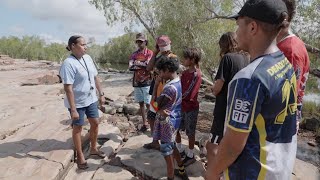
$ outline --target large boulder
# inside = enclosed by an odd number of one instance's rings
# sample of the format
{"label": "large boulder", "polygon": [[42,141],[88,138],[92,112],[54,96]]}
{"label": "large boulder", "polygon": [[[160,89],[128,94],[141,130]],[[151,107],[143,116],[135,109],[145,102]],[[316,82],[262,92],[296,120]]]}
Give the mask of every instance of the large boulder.
{"label": "large boulder", "polygon": [[56,74],[46,74],[48,75],[43,75],[45,76],[41,77],[38,78],[39,84],[43,84],[48,85],[56,84],[60,82],[60,79],[58,75]]}
{"label": "large boulder", "polygon": [[135,115],[137,115],[139,111],[140,108],[138,104],[126,104],[124,105],[123,106],[123,110],[124,114]]}
{"label": "large boulder", "polygon": [[306,119],[305,122],[305,128],[308,130],[313,131],[317,131],[320,127],[320,119],[313,117],[312,118]]}

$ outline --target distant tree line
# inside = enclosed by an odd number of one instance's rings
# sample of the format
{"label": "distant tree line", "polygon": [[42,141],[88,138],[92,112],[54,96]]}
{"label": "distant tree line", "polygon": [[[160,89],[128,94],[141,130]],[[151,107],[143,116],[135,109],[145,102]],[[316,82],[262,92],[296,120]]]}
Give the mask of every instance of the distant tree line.
{"label": "distant tree line", "polygon": [[8,55],[13,58],[21,58],[31,60],[42,60],[61,61],[66,57],[66,53],[65,44],[53,43],[47,45],[44,40],[37,36],[25,36],[21,38],[19,38],[14,36],[10,36],[8,37],[4,37],[0,38],[0,54],[4,54]]}

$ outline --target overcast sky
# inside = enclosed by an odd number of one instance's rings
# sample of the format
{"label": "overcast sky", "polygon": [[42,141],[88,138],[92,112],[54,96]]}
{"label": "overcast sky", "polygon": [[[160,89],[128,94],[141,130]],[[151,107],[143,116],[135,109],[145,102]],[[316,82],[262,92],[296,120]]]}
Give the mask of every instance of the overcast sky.
{"label": "overcast sky", "polygon": [[64,42],[66,43],[69,37],[74,34],[79,34],[84,36],[85,38],[94,37],[99,44],[103,44],[111,38],[124,34],[123,26],[120,23],[112,27],[108,27],[105,22],[105,17],[103,16],[103,12],[99,12],[95,7],[89,4],[87,0],[0,0],[0,37],[11,35],[21,37],[25,35],[37,35],[42,38],[47,42]]}

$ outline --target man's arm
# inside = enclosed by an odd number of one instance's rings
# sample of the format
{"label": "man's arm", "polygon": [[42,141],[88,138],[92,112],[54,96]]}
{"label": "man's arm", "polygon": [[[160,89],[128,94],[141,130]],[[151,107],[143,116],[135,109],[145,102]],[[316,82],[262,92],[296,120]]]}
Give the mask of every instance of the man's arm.
{"label": "man's arm", "polygon": [[208,180],[212,180],[219,179],[221,173],[231,165],[237,158],[241,153],[243,149],[245,146],[249,133],[239,132],[235,131],[230,128],[227,128],[226,132],[221,142],[218,147],[218,152],[214,159],[212,163],[209,163],[209,165],[207,169],[206,177],[204,177]]}
{"label": "man's arm", "polygon": [[215,83],[214,84],[211,88],[214,95],[216,96],[220,93],[225,81],[225,78],[226,80],[228,75],[229,77],[230,69],[230,61],[229,56],[225,55],[221,60],[219,66],[215,79]]}
{"label": "man's arm", "polygon": [[221,91],[224,84],[224,81],[222,79],[218,79],[214,82],[216,83],[212,86],[212,91],[215,96],[217,96]]}

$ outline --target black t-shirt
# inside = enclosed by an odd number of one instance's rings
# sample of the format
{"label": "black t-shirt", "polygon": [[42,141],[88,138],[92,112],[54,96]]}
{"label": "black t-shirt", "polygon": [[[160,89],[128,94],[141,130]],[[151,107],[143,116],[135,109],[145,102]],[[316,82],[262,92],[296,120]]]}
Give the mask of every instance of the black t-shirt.
{"label": "black t-shirt", "polygon": [[238,53],[227,53],[222,57],[215,79],[216,80],[220,79],[224,81],[223,87],[222,88],[220,92],[216,97],[215,111],[216,116],[218,112],[221,115],[225,116],[226,109],[227,103],[228,85],[229,83],[238,71],[245,67],[249,64],[249,61],[245,55]]}

